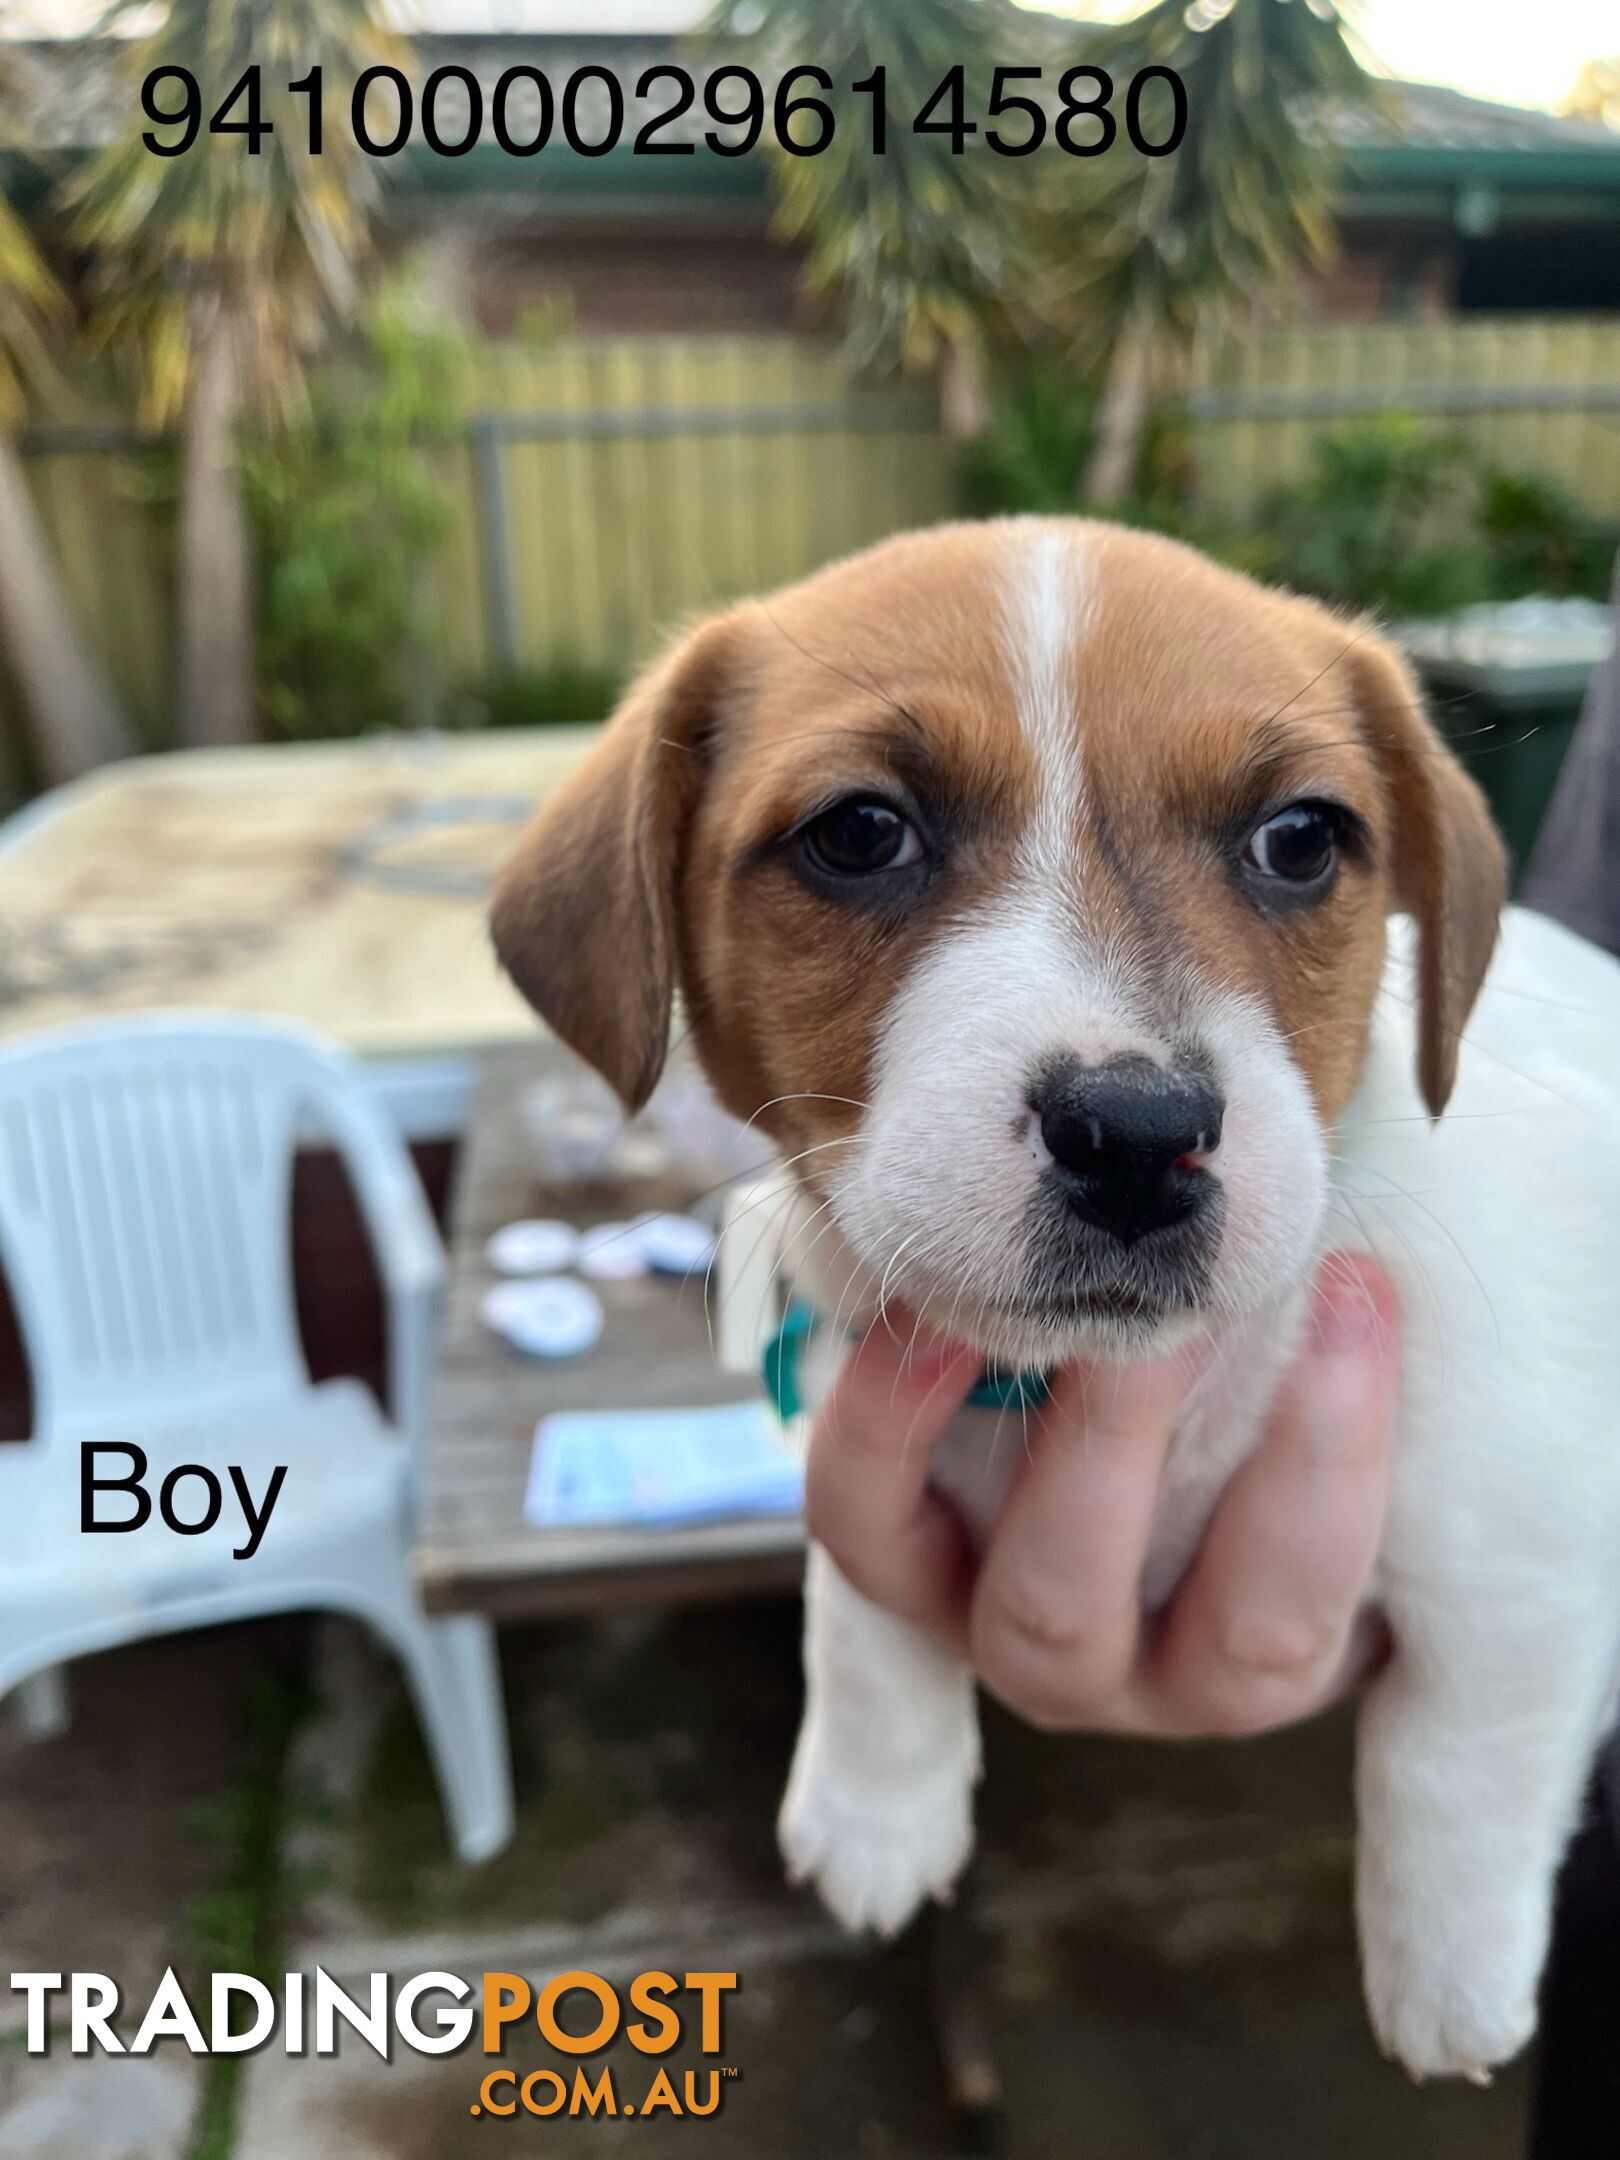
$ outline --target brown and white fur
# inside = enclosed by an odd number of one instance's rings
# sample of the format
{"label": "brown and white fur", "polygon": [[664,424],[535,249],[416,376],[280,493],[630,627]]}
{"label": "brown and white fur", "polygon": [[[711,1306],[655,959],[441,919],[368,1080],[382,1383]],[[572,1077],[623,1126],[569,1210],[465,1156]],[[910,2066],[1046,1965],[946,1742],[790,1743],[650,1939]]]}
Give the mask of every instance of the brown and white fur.
{"label": "brown and white fur", "polygon": [[[1251,582],[1165,540],[1073,520],[1006,520],[906,536],[698,626],[639,681],[579,771],[541,811],[499,887],[493,929],[503,962],[551,1026],[637,1106],[657,1081],[677,989],[705,1067],[728,1108],[772,1133],[804,1193],[803,1289],[853,1332],[891,1295],[1006,1365],[1137,1357],[1203,1334],[1216,1339],[1167,1466],[1145,1593],[1150,1611],[1169,1595],[1299,1339],[1313,1260],[1335,1245],[1371,1248],[1401,1300],[1404,1375],[1394,1495],[1373,1591],[1396,1643],[1360,1714],[1357,1903],[1368,2001],[1379,2040],[1415,2072],[1483,2074],[1531,2033],[1553,1881],[1620,1667],[1620,970],[1554,926],[1512,913],[1499,948],[1503,856],[1477,791],[1442,747],[1404,664],[1372,628]],[[929,1640],[865,1602],[816,1550],[807,1580],[807,1711],[780,1828],[788,1857],[849,1924],[895,1928],[965,1861],[978,1756],[972,1677]],[[1179,1241],[1115,1242],[1057,1208],[1030,1091],[1054,1059],[1082,1072],[1123,1057],[1148,1073],[1196,1065],[1225,1099],[1219,1144],[1187,1162],[1218,1200]],[[853,797],[892,804],[921,849],[875,879],[830,879],[804,837],[820,813]],[[1272,891],[1250,836],[1284,804],[1335,805],[1332,873],[1309,895]],[[984,1525],[1013,1448],[994,1448],[995,1415],[965,1412],[936,1458],[935,1477]],[[1242,1645],[1260,1666],[1309,1660],[1316,1644]]]}

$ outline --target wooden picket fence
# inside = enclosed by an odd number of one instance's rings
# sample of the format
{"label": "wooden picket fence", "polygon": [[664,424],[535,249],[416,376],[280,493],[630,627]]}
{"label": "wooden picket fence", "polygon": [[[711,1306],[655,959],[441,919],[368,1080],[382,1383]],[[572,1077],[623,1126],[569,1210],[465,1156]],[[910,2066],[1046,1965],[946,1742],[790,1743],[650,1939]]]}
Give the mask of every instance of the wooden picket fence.
{"label": "wooden picket fence", "polygon": [[908,389],[852,389],[827,349],[792,338],[624,337],[492,350],[484,361],[445,575],[445,627],[453,664],[484,674],[537,665],[559,655],[620,667],[641,656],[666,625],[704,607],[788,581],[880,536],[947,514],[952,474],[931,396]]}
{"label": "wooden picket fence", "polygon": [[[879,536],[949,514],[955,463],[925,391],[852,387],[829,351],[802,339],[687,337],[581,339],[490,347],[479,363],[474,418],[440,466],[451,523],[432,595],[449,685],[569,660],[622,670],[643,656],[669,624],[694,611],[790,579]],[[1299,474],[1319,433],[1361,414],[1408,409],[1463,432],[1506,466],[1547,474],[1602,516],[1620,519],[1620,320],[1535,318],[1280,327],[1212,346],[1197,357],[1188,406],[1204,505],[1215,518],[1242,519],[1275,482]],[[84,629],[153,741],[163,739],[172,673],[172,455],[106,414],[24,439],[39,500]]]}
{"label": "wooden picket fence", "polygon": [[[623,670],[645,654],[668,625],[701,608],[789,580],[892,531],[936,520],[949,511],[953,473],[932,397],[918,390],[853,388],[826,347],[787,337],[616,337],[490,347],[479,360],[465,442],[438,460],[450,525],[432,593],[448,683],[489,678],[563,659]],[[23,441],[32,483],[78,616],[142,727],[162,740],[172,675],[172,454],[106,413],[33,430]],[[6,688],[0,679],[0,736],[4,736]]]}
{"label": "wooden picket fence", "polygon": [[[122,700],[152,742],[164,740],[173,674],[173,594],[172,453],[146,443],[121,415],[107,414],[34,430],[22,443],[35,498],[71,604],[91,647],[103,658]],[[0,784],[4,781],[13,734],[9,687],[0,664]]]}
{"label": "wooden picket fence", "polygon": [[1620,520],[1620,318],[1461,318],[1440,322],[1278,327],[1212,344],[1197,355],[1188,403],[1203,508],[1216,518],[1242,518],[1274,485],[1300,476],[1321,433],[1357,418],[1406,411],[1464,437],[1496,463],[1553,480],[1598,516]]}

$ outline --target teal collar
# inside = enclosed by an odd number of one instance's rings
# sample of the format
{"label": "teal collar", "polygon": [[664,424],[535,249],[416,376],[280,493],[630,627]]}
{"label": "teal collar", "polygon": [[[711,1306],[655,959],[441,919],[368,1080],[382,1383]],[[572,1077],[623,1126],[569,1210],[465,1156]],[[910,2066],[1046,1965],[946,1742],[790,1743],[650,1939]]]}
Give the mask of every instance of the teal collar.
{"label": "teal collar", "polygon": [[[804,1409],[801,1375],[803,1352],[819,1321],[812,1307],[798,1303],[788,1306],[781,1323],[765,1347],[762,1358],[762,1374],[766,1390],[784,1424]],[[1048,1394],[1048,1376],[1040,1372],[1010,1372],[987,1365],[966,1400],[971,1406],[998,1409],[1039,1407]]]}

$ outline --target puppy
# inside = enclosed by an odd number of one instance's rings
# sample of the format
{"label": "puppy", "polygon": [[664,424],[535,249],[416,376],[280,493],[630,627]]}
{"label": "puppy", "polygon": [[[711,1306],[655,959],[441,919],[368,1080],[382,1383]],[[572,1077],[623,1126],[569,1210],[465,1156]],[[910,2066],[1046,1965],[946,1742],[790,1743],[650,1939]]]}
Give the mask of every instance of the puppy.
{"label": "puppy", "polygon": [[[659,1077],[677,987],[706,1070],[730,1110],[767,1128],[793,1166],[807,1226],[791,1262],[828,1321],[816,1345],[823,1379],[887,1294],[1011,1368],[1140,1358],[1206,1334],[1217,1340],[1171,1447],[1144,1592],[1150,1612],[1168,1598],[1300,1339],[1312,1263],[1330,1247],[1370,1248],[1394,1281],[1402,1312],[1402,1408],[1393,1500],[1372,1592],[1397,1646],[1360,1712],[1356,1893],[1366,1992],[1378,2039],[1414,2072],[1482,2076],[1530,2036],[1553,1882],[1620,1673],[1620,967],[1544,920],[1513,913],[1499,951],[1504,857],[1479,795],[1431,729],[1408,669],[1372,628],[1248,581],[1167,540],[1082,521],[1013,519],[904,536],[697,627],[640,680],[577,773],[540,811],[499,886],[492,921],[500,958],[551,1027],[638,1107]],[[807,1579],[807,1711],[780,1824],[786,1856],[847,1923],[894,1929],[967,1857],[978,1756],[972,1677],[929,1639],[869,1605],[813,1549]],[[994,1449],[995,1414],[963,1412],[933,1471],[982,1528],[1017,1444]],[[1248,1647],[1261,1660],[1312,1657],[1309,1644]]]}

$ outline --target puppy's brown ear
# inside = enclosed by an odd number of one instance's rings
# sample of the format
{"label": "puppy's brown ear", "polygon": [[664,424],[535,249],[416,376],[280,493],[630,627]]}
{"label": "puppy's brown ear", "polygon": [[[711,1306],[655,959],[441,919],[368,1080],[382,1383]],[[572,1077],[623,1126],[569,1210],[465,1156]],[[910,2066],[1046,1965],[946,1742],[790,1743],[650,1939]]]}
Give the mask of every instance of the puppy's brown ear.
{"label": "puppy's brown ear", "polygon": [[645,1104],[664,1065],[676,976],[676,891],[683,840],[702,788],[709,734],[725,692],[733,643],[730,617],[704,624],[665,654],[628,691],[599,741],[530,822],[497,883],[490,918],[495,951],[518,988],[558,1036],[606,1078],[632,1113]]}
{"label": "puppy's brown ear", "polygon": [[1496,945],[1506,890],[1506,852],[1478,787],[1458,763],[1425,713],[1421,692],[1409,668],[1390,645],[1367,632],[1345,658],[1357,681],[1362,718],[1380,764],[1393,815],[1392,879],[1399,906],[1414,916],[1417,927],[1418,1079],[1430,1113],[1438,1119],[1453,1091],[1461,1037]]}

